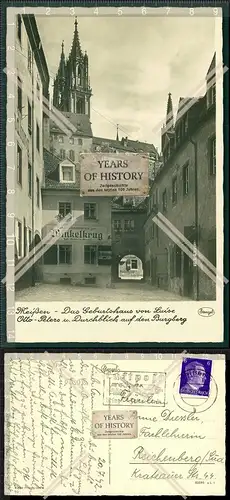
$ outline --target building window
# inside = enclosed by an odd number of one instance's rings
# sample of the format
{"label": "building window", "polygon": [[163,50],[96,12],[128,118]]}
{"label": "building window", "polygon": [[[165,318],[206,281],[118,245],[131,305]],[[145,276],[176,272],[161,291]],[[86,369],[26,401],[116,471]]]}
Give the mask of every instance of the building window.
{"label": "building window", "polygon": [[66,166],[62,166],[62,180],[65,182],[73,182],[74,180],[74,174],[73,167]]}
{"label": "building window", "polygon": [[96,211],[96,203],[85,203],[84,206],[84,218],[87,219],[96,219],[97,214]]}
{"label": "building window", "polygon": [[29,246],[29,250],[31,250],[32,242],[32,232],[29,228],[28,233]]}
{"label": "building window", "polygon": [[136,259],[132,259],[131,262],[131,269],[138,269],[137,260]]}
{"label": "building window", "polygon": [[59,215],[60,215],[64,218],[67,214],[71,213],[71,203],[65,202],[59,202]]}
{"label": "building window", "polygon": [[38,176],[36,176],[36,198],[37,206],[40,207],[40,184]]}
{"label": "building window", "polygon": [[115,231],[120,231],[122,229],[121,220],[114,220],[113,223],[113,227]]}
{"label": "building window", "polygon": [[162,197],[162,204],[163,212],[166,212],[167,210],[167,193],[166,188],[163,192]]}
{"label": "building window", "polygon": [[61,159],[65,159],[65,150],[64,149],[60,149],[60,157]]}
{"label": "building window", "polygon": [[207,94],[207,108],[209,108],[215,104],[216,102],[216,85],[214,84],[208,89]]}
{"label": "building window", "polygon": [[18,112],[19,112],[21,116],[22,114],[22,81],[19,76],[17,79],[18,83],[17,88],[17,104]]}
{"label": "building window", "polygon": [[74,139],[72,136],[69,140],[70,144],[74,145],[72,144],[74,144]]}
{"label": "building window", "polygon": [[176,245],[175,254],[175,276],[177,277],[181,277],[181,248]]}
{"label": "building window", "polygon": [[170,259],[170,274],[171,278],[177,277],[181,277],[181,265],[182,253],[181,248],[176,245],[175,245],[171,248]]}
{"label": "building window", "polygon": [[40,151],[40,129],[38,123],[36,125],[36,146],[38,151]]}
{"label": "building window", "polygon": [[18,144],[17,146],[17,181],[21,186],[22,184],[22,150]]}
{"label": "building window", "polygon": [[184,134],[186,135],[188,131],[188,114],[186,114],[183,119]]}
{"label": "building window", "polygon": [[84,248],[84,263],[87,264],[96,264],[97,262],[97,247],[94,245],[85,245]]}
{"label": "building window", "polygon": [[78,138],[78,145],[82,145],[83,143],[82,139],[80,138]]}
{"label": "building window", "polygon": [[21,15],[17,15],[17,36],[20,42],[21,45],[22,37],[22,22]]}
{"label": "building window", "polygon": [[112,250],[111,246],[107,246],[103,245],[104,246],[98,246],[97,253],[98,251],[98,259],[97,264],[100,265],[111,265],[112,257]]}
{"label": "building window", "polygon": [[58,142],[60,143],[64,143],[64,137],[60,135],[58,138]]}
{"label": "building window", "polygon": [[40,86],[38,82],[37,83],[37,99],[40,100]]}
{"label": "building window", "polygon": [[28,44],[28,69],[31,74],[32,72],[32,53],[29,43]]}
{"label": "building window", "polygon": [[22,226],[21,222],[18,221],[18,257],[22,257]]}
{"label": "building window", "polygon": [[31,136],[32,132],[32,110],[31,105],[28,99],[28,131]]}
{"label": "building window", "polygon": [[188,194],[189,188],[189,166],[187,163],[183,168],[183,194],[184,196]]}
{"label": "building window", "polygon": [[74,150],[70,150],[69,152],[69,156],[70,160],[74,162],[75,160],[75,154]]}
{"label": "building window", "polygon": [[57,265],[58,263],[58,249],[57,245],[52,245],[44,254],[44,258],[43,260],[44,264],[49,265]]}
{"label": "building window", "polygon": [[134,220],[124,220],[124,230],[127,231],[134,230]]}
{"label": "building window", "polygon": [[59,248],[59,264],[71,264],[72,262],[72,245],[60,245]]}
{"label": "building window", "polygon": [[29,162],[28,167],[28,194],[31,198],[32,194],[32,166]]}
{"label": "building window", "polygon": [[23,244],[24,248],[24,256],[28,255],[27,254],[27,232],[26,221],[24,217],[23,226],[23,234],[24,246]]}
{"label": "building window", "polygon": [[215,175],[216,173],[216,137],[215,135],[209,139],[208,144],[208,152],[209,170],[209,174],[211,175]]}
{"label": "building window", "polygon": [[172,181],[172,203],[175,204],[177,203],[177,177],[174,177]]}

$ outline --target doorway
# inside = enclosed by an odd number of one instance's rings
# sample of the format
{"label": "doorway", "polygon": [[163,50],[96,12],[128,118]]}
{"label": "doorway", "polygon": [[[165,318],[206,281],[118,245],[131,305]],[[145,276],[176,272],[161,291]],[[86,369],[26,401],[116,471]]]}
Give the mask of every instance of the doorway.
{"label": "doorway", "polygon": [[119,261],[118,268],[118,277],[122,280],[142,280],[144,275],[143,268],[143,264],[141,259],[135,255],[126,255]]}

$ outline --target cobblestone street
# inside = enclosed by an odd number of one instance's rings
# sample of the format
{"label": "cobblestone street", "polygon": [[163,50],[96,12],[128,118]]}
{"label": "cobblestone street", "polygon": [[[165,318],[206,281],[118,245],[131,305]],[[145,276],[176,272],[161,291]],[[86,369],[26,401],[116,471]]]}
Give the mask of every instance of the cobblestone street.
{"label": "cobblestone street", "polygon": [[68,302],[81,301],[146,301],[154,300],[165,301],[173,301],[190,300],[172,293],[155,288],[148,284],[142,283],[132,283],[117,283],[113,285],[114,288],[79,287],[69,285],[65,286],[57,284],[39,284],[34,287],[27,288],[16,292],[16,301],[23,301],[40,302],[49,301],[64,301]]}

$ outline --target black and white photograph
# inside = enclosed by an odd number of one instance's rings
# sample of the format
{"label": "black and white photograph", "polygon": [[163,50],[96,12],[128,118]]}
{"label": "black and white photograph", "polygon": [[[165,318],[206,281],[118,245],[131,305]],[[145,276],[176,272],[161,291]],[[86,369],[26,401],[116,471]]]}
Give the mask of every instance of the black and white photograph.
{"label": "black and white photograph", "polygon": [[[93,9],[51,8],[48,16],[45,6],[14,14],[18,9],[11,9],[15,26],[8,26],[7,43],[16,49],[7,53],[8,86],[14,86],[15,100],[8,99],[8,106],[14,106],[14,123],[8,123],[8,141],[15,141],[15,171],[8,169],[8,186],[14,190],[13,198],[8,195],[8,210],[15,213],[14,222],[10,219],[10,232],[14,234],[14,255],[9,247],[15,266],[15,304],[32,308],[41,304],[48,309],[56,302],[61,307],[75,303],[75,310],[89,304],[93,308],[98,305],[125,308],[125,304],[141,303],[147,313],[150,304],[172,310],[183,305],[185,315],[194,303],[197,311],[207,307],[214,311],[223,293],[222,263],[223,257],[223,116],[223,82],[221,9],[197,8],[195,17],[188,9],[171,8],[170,15],[153,8],[144,15],[129,8],[130,16],[123,10],[104,8],[102,16]],[[14,210],[9,207],[14,197]]]}

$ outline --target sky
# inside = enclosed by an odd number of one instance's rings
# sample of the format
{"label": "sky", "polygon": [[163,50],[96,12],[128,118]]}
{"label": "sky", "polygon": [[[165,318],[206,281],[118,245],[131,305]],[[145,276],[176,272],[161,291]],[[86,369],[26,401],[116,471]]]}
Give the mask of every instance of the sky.
{"label": "sky", "polygon": [[[128,136],[132,139],[153,143],[160,151],[161,123],[165,118],[168,93],[171,92],[175,112],[180,97],[191,97],[204,94],[204,80],[215,50],[215,16],[191,17],[186,16],[162,17],[93,17],[79,16],[78,27],[82,50],[88,52],[89,62],[89,74],[93,95],[91,99],[91,117],[93,136],[116,138],[116,124],[119,124],[119,137]],[[72,44],[74,28],[74,17],[46,17],[38,15],[36,19],[51,78],[55,76],[59,64],[62,39],[65,43],[65,54],[68,55]]]}

